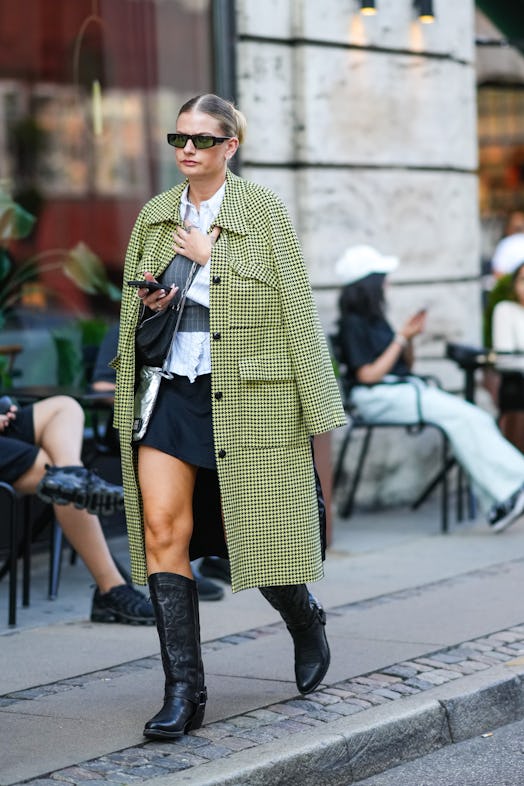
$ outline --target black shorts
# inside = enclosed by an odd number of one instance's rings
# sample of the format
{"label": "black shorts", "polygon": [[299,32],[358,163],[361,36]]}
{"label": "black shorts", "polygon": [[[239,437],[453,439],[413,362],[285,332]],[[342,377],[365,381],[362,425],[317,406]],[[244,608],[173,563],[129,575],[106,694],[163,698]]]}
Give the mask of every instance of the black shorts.
{"label": "black shorts", "polygon": [[11,484],[15,482],[32,467],[36,459],[39,449],[34,443],[35,439],[33,417],[33,406],[29,405],[18,410],[16,418],[0,435],[0,480]]}

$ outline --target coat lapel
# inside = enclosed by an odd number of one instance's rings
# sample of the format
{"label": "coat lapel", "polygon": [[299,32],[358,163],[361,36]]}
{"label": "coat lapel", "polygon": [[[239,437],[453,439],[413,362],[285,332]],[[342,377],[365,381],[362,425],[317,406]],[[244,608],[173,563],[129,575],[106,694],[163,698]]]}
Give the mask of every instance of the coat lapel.
{"label": "coat lapel", "polygon": [[246,235],[248,232],[248,223],[246,217],[246,211],[245,202],[246,196],[245,181],[238,177],[227,169],[226,178],[226,188],[224,198],[216,220],[213,224],[227,230],[239,235]]}
{"label": "coat lapel", "polygon": [[187,178],[186,180],[169,190],[163,193],[160,198],[154,201],[146,219],[146,224],[150,226],[164,222],[176,224],[181,224],[180,207],[180,200],[183,192],[188,183]]}
{"label": "coat lapel", "polygon": [[[245,205],[246,193],[245,182],[227,169],[226,178],[226,189],[224,198],[217,218],[213,225],[219,226],[240,235],[245,235],[248,231],[248,223],[246,219],[246,209]],[[161,223],[181,223],[180,208],[180,202],[181,196],[188,183],[187,179],[163,194],[161,199],[156,200],[147,217],[146,223],[150,226]]]}

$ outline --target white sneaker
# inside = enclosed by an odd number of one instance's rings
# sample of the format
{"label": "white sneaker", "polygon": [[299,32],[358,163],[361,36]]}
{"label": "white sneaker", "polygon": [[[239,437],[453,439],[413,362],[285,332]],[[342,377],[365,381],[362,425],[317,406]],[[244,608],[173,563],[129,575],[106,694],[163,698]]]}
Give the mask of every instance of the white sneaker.
{"label": "white sneaker", "polygon": [[520,517],[524,512],[524,485],[505,502],[493,507],[488,520],[490,527],[494,532],[500,532],[506,529]]}

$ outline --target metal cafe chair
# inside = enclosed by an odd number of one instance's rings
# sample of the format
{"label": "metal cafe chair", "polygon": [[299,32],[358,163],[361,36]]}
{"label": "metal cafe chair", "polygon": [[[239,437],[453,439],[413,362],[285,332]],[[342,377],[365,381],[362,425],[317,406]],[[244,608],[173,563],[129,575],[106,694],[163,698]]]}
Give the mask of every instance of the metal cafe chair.
{"label": "metal cafe chair", "polygon": [[0,580],[8,573],[9,575],[8,626],[15,626],[17,613],[18,577],[18,561],[22,558],[22,607],[30,606],[31,556],[33,543],[46,527],[50,525],[49,577],[48,592],[50,600],[56,597],[60,570],[60,556],[62,532],[54,517],[52,507],[46,505],[37,517],[33,516],[31,495],[21,495],[8,483],[0,482],[0,502],[7,513],[9,527],[8,554],[0,570]]}
{"label": "metal cafe chair", "polygon": [[[342,518],[348,518],[352,515],[357,490],[361,480],[374,429],[389,428],[403,429],[410,436],[416,435],[429,428],[436,429],[441,438],[441,451],[440,468],[411,505],[412,510],[418,509],[421,505],[440,484],[441,490],[441,501],[440,508],[441,530],[444,533],[449,531],[449,472],[458,464],[450,452],[449,441],[446,434],[438,424],[425,420],[415,423],[383,422],[377,423],[366,420],[350,401],[350,390],[347,379],[347,368],[338,334],[331,334],[328,338],[332,353],[338,367],[340,384],[344,407],[348,417],[348,421],[335,463],[333,486],[335,489],[340,486],[343,476],[344,465],[350,445],[351,438],[357,430],[363,431],[364,435],[357,456],[355,469],[339,511]],[[457,500],[457,520],[463,520],[462,491],[460,485]]]}

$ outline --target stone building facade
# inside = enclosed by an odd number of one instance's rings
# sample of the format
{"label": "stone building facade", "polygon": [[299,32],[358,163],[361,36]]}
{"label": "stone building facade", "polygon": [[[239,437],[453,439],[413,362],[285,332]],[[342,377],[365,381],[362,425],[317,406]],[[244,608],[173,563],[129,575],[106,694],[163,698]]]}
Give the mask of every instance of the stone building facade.
{"label": "stone building facade", "polygon": [[[460,390],[463,374],[443,358],[446,340],[479,343],[481,313],[480,309],[474,23],[473,0],[436,2],[436,22],[430,26],[419,23],[411,0],[378,3],[376,16],[363,17],[357,0],[267,0],[240,0],[237,4],[237,77],[239,103],[250,121],[242,162],[243,175],[274,188],[291,208],[304,250],[324,326],[329,331],[335,322],[338,287],[332,266],[347,246],[367,242],[384,253],[398,255],[401,261],[389,291],[391,321],[397,324],[422,305],[428,306],[428,332],[417,340],[417,371],[437,374],[448,388]],[[395,503],[413,499],[415,489],[423,484],[435,461],[436,438],[428,434],[414,439],[382,432],[358,499],[364,504]]]}
{"label": "stone building facade", "polygon": [[[242,174],[279,192],[290,209],[299,234],[326,332],[333,328],[340,282],[335,280],[334,263],[348,246],[366,242],[402,260],[389,289],[392,323],[397,324],[422,305],[429,307],[427,333],[417,339],[417,371],[437,374],[448,389],[460,391],[464,380],[457,368],[443,357],[446,340],[478,343],[481,337],[480,244],[477,177],[476,72],[493,75],[493,66],[475,63],[475,0],[434,0],[436,23],[424,26],[417,18],[414,0],[376,0],[377,15],[364,18],[360,0],[110,0],[94,4],[89,0],[57,0],[43,13],[43,0],[21,0],[16,14],[5,1],[0,35],[0,185],[38,215],[37,231],[31,239],[31,253],[88,242],[116,283],[120,283],[122,258],[132,224],[141,205],[154,193],[168,187],[179,177],[164,134],[173,128],[177,107],[192,95],[213,90],[235,98],[248,117],[249,129],[240,164]],[[63,291],[53,281],[43,310],[25,301],[1,341],[22,344],[17,384],[54,384],[57,371],[50,328],[53,320],[74,320],[70,305],[116,319],[117,306],[95,303],[84,293]],[[424,481],[434,461],[435,445],[429,433],[413,439],[387,434],[378,439],[360,499],[364,504],[407,501]]]}

